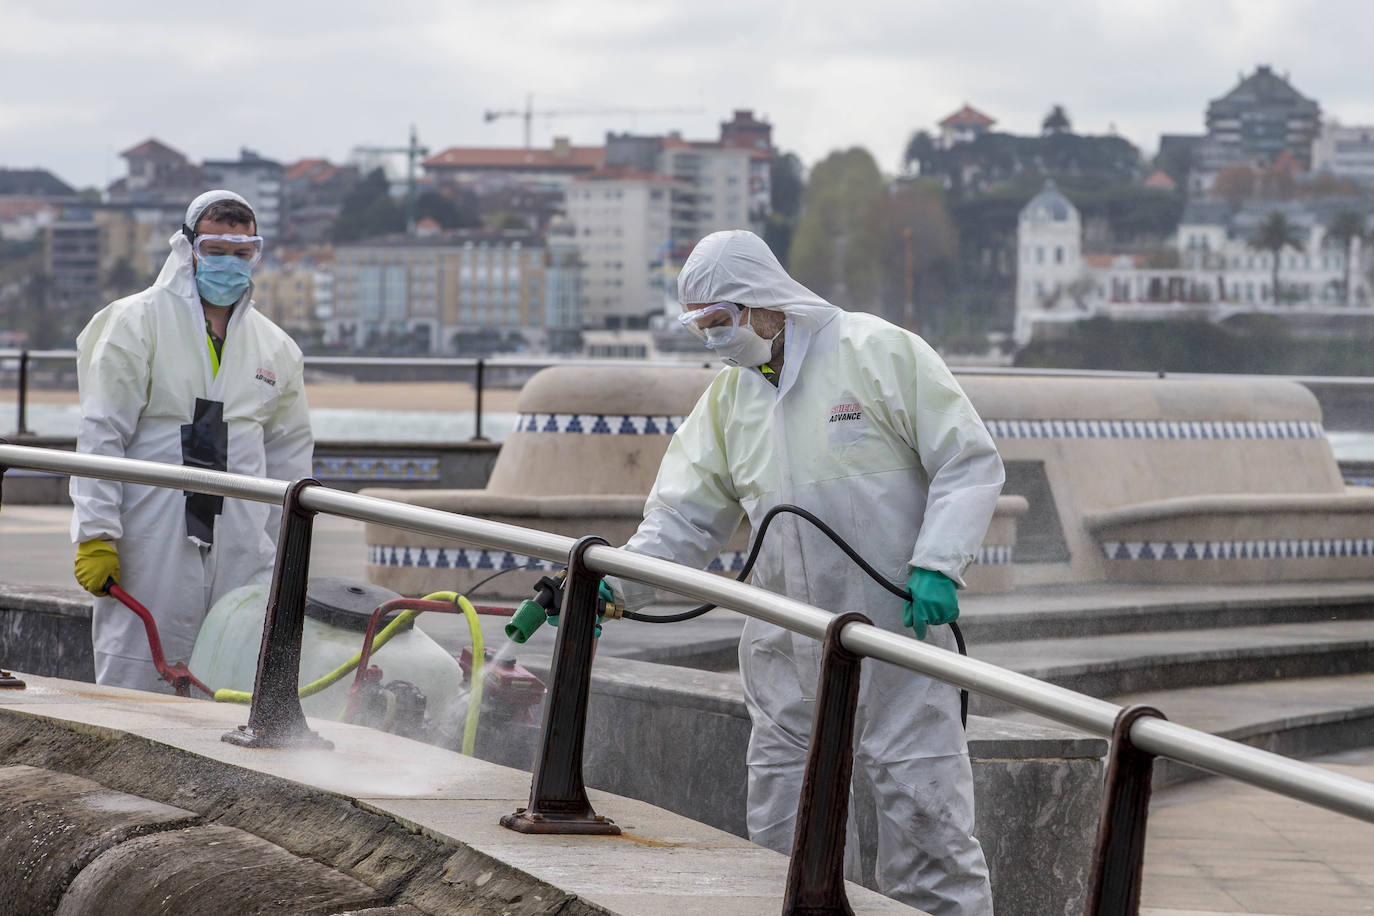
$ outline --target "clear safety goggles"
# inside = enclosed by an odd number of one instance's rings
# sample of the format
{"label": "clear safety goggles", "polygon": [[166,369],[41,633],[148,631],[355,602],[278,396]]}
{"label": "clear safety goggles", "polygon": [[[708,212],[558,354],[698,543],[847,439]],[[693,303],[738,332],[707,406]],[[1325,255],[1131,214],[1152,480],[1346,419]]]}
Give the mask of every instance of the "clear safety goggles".
{"label": "clear safety goggles", "polygon": [[264,243],[262,236],[251,236],[236,234],[207,234],[197,236],[193,243],[194,251],[198,259],[226,256],[238,257],[252,267],[261,261]]}
{"label": "clear safety goggles", "polygon": [[741,307],[731,302],[719,302],[685,312],[677,317],[681,325],[708,346],[719,346],[730,342],[738,331],[742,313]]}

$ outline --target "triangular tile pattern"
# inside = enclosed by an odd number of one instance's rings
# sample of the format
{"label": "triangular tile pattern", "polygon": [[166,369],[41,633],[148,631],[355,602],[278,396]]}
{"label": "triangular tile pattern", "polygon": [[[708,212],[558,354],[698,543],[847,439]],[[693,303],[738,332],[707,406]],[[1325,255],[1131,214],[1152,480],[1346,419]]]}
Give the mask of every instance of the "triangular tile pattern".
{"label": "triangular tile pattern", "polygon": [[1283,539],[1216,541],[1130,541],[1105,540],[1099,543],[1105,559],[1112,560],[1170,560],[1307,559],[1374,557],[1374,538],[1331,538],[1327,539]]}
{"label": "triangular tile pattern", "polygon": [[432,456],[405,456],[387,457],[365,456],[324,456],[315,458],[313,462],[312,476],[319,480],[367,481],[386,482],[415,481],[440,481],[439,458]]}
{"label": "triangular tile pattern", "polygon": [[996,439],[1043,439],[1066,438],[1139,439],[1179,440],[1194,439],[1319,439],[1325,436],[1322,424],[1316,421],[1215,421],[1065,420],[1041,419],[1037,420],[985,419],[985,424],[990,434]]}
{"label": "triangular tile pattern", "polygon": [[[553,570],[562,568],[563,564],[539,559],[508,551],[469,548],[405,547],[400,549],[387,545],[368,545],[366,551],[368,565],[404,568],[424,568],[497,571],[520,567],[539,570]],[[983,545],[973,562],[978,565],[1000,565],[1013,563],[1013,547],[1009,545]],[[707,571],[737,573],[742,570],[747,557],[747,551],[724,551],[707,564]]]}
{"label": "triangular tile pattern", "polygon": [[651,415],[533,413],[519,415],[516,426],[518,432],[571,433],[613,435],[657,435],[672,434],[685,420],[685,416]]}

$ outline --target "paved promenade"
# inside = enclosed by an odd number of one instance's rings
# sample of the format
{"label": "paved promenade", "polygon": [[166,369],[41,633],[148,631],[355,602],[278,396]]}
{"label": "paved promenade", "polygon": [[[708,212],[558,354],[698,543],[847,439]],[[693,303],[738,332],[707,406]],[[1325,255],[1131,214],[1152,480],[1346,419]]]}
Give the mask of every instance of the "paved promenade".
{"label": "paved promenade", "polygon": [[[1272,916],[1342,916],[1374,913],[1374,826],[1229,780],[1210,779],[1161,791],[1154,795],[1147,839],[1142,916],[1207,916],[1239,913]],[[1374,782],[1374,748],[1311,761],[1346,775]]]}

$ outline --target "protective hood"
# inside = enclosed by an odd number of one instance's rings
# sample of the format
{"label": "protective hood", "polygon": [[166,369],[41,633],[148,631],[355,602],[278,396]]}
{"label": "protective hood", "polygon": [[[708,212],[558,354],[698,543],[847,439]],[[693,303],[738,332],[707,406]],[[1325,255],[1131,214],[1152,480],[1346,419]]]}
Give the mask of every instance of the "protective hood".
{"label": "protective hood", "polygon": [[[192,265],[192,253],[191,242],[179,227],[168,240],[171,250],[154,285],[165,288],[179,296],[199,303],[199,294],[196,287]],[[205,192],[195,198],[188,207],[184,219],[184,226],[193,230],[205,210],[214,203],[225,200],[237,201],[252,210],[251,205],[240,195],[225,188]]]}
{"label": "protective hood", "polygon": [[743,306],[774,309],[784,312],[792,325],[814,331],[832,319],[840,310],[792,278],[781,265],[763,240],[748,230],[731,230],[712,233],[701,240],[687,260],[678,278],[679,301],[685,306],[727,301]]}

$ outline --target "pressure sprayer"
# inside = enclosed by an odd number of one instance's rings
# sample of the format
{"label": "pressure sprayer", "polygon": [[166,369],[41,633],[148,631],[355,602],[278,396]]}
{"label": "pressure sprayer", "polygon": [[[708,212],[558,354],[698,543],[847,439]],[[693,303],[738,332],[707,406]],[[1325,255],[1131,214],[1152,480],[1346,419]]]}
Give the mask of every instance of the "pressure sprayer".
{"label": "pressure sprayer", "polygon": [[[792,504],[777,504],[766,513],[760,523],[747,559],[735,579],[743,582],[752,571],[770,524],[777,515],[784,513],[794,514],[809,522],[829,538],[843,553],[872,579],[893,595],[905,601],[912,597],[905,587],[890,582],[858,554],[856,550],[828,525],[808,510]],[[547,620],[556,625],[556,611],[550,611],[561,606],[561,590],[566,571],[561,571],[553,577],[543,577],[536,584],[536,596],[522,602],[506,629],[506,635],[516,643],[523,643]],[[600,636],[600,619],[623,619],[660,624],[681,622],[697,618],[715,608],[715,604],[704,604],[680,613],[668,615],[645,614],[628,611],[607,597],[609,589],[602,583],[602,597],[598,604],[598,623],[595,635]],[[955,621],[950,626],[960,655],[968,656],[962,632]],[[961,690],[961,721],[967,726],[968,690]]]}
{"label": "pressure sprayer", "polygon": [[[538,703],[546,690],[543,682],[510,660],[484,669],[492,654],[484,648],[478,615],[511,616],[513,609],[474,605],[465,597],[452,592],[436,592],[418,600],[398,597],[378,603],[368,618],[361,648],[336,667],[299,688],[301,700],[315,697],[351,674],[355,675],[337,715],[343,721],[375,727],[433,743],[453,744],[465,754],[473,754],[483,709],[484,685],[493,691],[492,718],[498,724],[532,725],[531,706]],[[210,681],[243,679],[255,666],[246,649],[260,640],[266,593],[262,586],[247,586],[230,592],[211,609],[193,652],[192,664],[213,671]],[[179,696],[189,696],[192,687],[218,702],[251,703],[251,692],[226,688],[214,689],[192,674],[187,662],[169,663],[165,657],[154,618],[148,609],[111,580],[107,591],[143,621],[154,667]],[[425,612],[463,614],[472,639],[461,663],[425,637],[410,633],[415,618]],[[319,651],[337,653],[351,626],[337,624],[348,615],[337,598],[322,600],[313,594],[307,600],[307,611],[327,611],[325,622],[307,617],[305,628]],[[398,659],[424,673],[384,683],[383,670],[370,663],[375,652],[397,639],[408,644]],[[365,601],[396,594],[349,580],[313,580],[311,586],[331,595],[351,595]],[[459,695],[466,687],[467,707],[452,716],[459,732],[448,739],[439,711],[427,716],[427,693],[446,699]],[[428,690],[423,690],[413,682],[418,679]],[[241,657],[225,662],[224,655]],[[330,707],[316,706],[317,714]]]}

